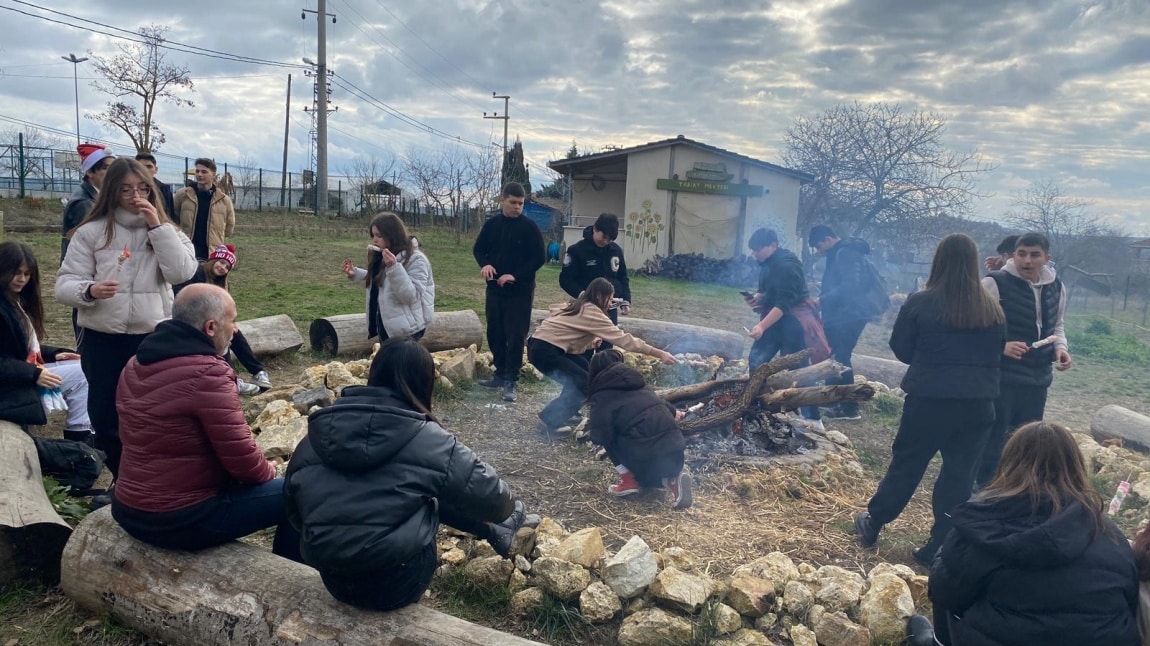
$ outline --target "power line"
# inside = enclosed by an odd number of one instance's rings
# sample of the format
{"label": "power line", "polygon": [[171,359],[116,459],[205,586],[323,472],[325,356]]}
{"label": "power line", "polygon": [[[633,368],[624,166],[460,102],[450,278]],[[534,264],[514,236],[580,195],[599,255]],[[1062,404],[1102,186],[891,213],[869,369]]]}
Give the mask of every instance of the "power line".
{"label": "power line", "polygon": [[340,75],[333,72],[332,76],[336,84],[349,93],[411,126],[425,131],[436,136],[456,142],[478,147],[485,148],[485,145],[445,132],[405,114],[371,95]]}
{"label": "power line", "polygon": [[[131,41],[140,44],[151,44],[148,40],[140,37],[138,33],[121,28],[94,21],[19,0],[9,0],[16,3],[83,22],[132,35],[127,36],[71,23],[32,13],[8,6],[0,6],[1,9],[56,24],[100,34],[113,38]],[[183,53],[236,62],[294,69],[301,69],[302,65],[279,62],[209,49],[165,39],[157,44],[159,47]]]}
{"label": "power line", "polygon": [[477,86],[484,85],[437,50],[414,30],[404,22],[380,0],[376,0],[377,4],[395,20],[398,24],[411,33],[422,43],[429,49],[454,68],[473,82]]}

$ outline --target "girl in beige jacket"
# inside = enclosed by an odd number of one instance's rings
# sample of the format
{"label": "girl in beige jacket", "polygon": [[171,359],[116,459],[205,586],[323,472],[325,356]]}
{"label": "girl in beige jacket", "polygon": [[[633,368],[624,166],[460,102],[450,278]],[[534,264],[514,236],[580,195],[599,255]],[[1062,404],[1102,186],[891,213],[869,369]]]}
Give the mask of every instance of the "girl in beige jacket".
{"label": "girl in beige jacket", "polygon": [[587,395],[588,363],[584,353],[593,347],[597,339],[605,340],[625,350],[646,354],[658,358],[666,364],[674,364],[676,360],[670,353],[652,346],[622,330],[609,319],[607,311],[615,291],[610,282],[603,278],[595,278],[577,300],[565,305],[555,305],[550,308],[551,315],[541,323],[526,343],[528,360],[543,373],[563,385],[563,391],[539,413],[541,432],[550,432],[564,425],[580,408]]}

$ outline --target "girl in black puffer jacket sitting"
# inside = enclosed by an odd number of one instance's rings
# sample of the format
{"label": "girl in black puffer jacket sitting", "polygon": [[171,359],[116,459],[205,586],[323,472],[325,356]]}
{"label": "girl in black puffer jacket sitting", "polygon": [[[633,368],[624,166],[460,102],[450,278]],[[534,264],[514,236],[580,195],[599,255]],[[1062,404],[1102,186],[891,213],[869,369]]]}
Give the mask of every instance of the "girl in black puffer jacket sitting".
{"label": "girl in black puffer jacket sitting", "polygon": [[683,415],[651,389],[637,370],[625,364],[619,351],[613,349],[597,353],[591,361],[588,372],[590,413],[588,424],[591,440],[605,449],[620,475],[619,482],[608,487],[608,493],[619,497],[634,494],[645,488],[666,487],[671,494],[675,508],[686,508],[692,505],[692,481],[684,466],[684,440],[676,421]]}
{"label": "girl in black puffer jacket sitting", "polygon": [[515,533],[525,520],[523,504],[514,500],[505,481],[440,425],[430,411],[435,377],[432,358],[422,346],[409,338],[394,338],[384,342],[372,363],[367,387],[347,387],[335,404],[310,415],[308,436],[299,444],[287,470],[284,490],[289,520],[301,533],[301,551],[306,563],[319,570],[327,590],[340,601],[371,610],[392,610],[417,602],[427,588],[438,565],[435,537],[440,521],[488,540],[501,556],[509,556]]}

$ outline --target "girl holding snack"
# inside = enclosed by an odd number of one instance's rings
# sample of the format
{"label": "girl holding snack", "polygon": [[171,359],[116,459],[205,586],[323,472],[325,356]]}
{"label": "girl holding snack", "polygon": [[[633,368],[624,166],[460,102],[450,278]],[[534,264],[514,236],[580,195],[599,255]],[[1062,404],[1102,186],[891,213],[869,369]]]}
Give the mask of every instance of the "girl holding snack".
{"label": "girl holding snack", "polygon": [[[237,378],[237,388],[240,395],[253,395],[273,388],[267,369],[255,355],[240,329],[236,328],[229,349],[240,363],[253,375],[253,382],[248,382]],[[185,284],[173,287],[177,295],[184,286],[196,283],[209,283],[229,291],[228,277],[235,266],[237,259],[234,246],[230,244],[223,244],[216,247],[208,256],[207,260],[200,264],[193,278]]]}
{"label": "girl holding snack", "polygon": [[349,280],[362,282],[367,292],[368,338],[379,336],[380,341],[396,337],[410,337],[419,341],[434,317],[435,286],[429,259],[419,249],[418,241],[408,233],[402,221],[394,212],[382,212],[373,219],[368,230],[372,239],[368,246],[367,269],[356,267],[351,259],[344,259],[341,269]]}
{"label": "girl holding snack", "polygon": [[45,335],[38,265],[30,246],[19,242],[0,242],[0,288],[4,289],[0,302],[0,419],[23,425],[42,425],[47,423],[46,410],[42,397],[41,389],[60,390],[67,407],[67,416],[63,434],[66,439],[92,443],[92,432],[87,410],[88,385],[80,366],[80,356],[73,351],[44,344]]}
{"label": "girl holding snack", "polygon": [[97,201],[80,225],[71,232],[71,242],[55,282],[56,300],[77,309],[80,332],[79,349],[83,371],[89,383],[88,410],[98,447],[107,454],[106,464],[115,476],[118,472],[121,447],[118,437],[118,418],[115,397],[120,372],[158,322],[170,317],[173,298],[172,286],[191,279],[197,266],[191,241],[167,218],[151,176],[132,158],[118,158],[109,168]]}
{"label": "girl holding snack", "polygon": [[550,316],[542,321],[527,342],[528,360],[543,373],[563,385],[563,391],[539,413],[541,433],[549,433],[563,426],[578,411],[586,397],[588,382],[588,362],[584,354],[599,338],[625,350],[654,356],[670,366],[677,361],[669,352],[653,347],[618,328],[609,318],[607,312],[614,294],[614,288],[608,280],[600,277],[593,280],[577,299],[567,304],[553,305],[550,309]]}

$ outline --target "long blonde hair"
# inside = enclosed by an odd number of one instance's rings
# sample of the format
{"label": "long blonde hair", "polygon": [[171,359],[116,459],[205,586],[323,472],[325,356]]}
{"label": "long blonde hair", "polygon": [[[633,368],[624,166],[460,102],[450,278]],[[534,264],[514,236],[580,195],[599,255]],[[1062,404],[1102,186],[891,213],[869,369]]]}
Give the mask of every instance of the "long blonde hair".
{"label": "long blonde hair", "polygon": [[70,239],[75,231],[87,223],[105,219],[105,240],[101,249],[109,246],[114,238],[115,226],[113,215],[119,206],[119,197],[122,183],[127,174],[136,174],[150,189],[148,200],[156,210],[161,224],[171,223],[153,179],[137,161],[128,157],[119,157],[111,164],[105,175],[96,201],[87,215],[75,228],[67,233]]}

